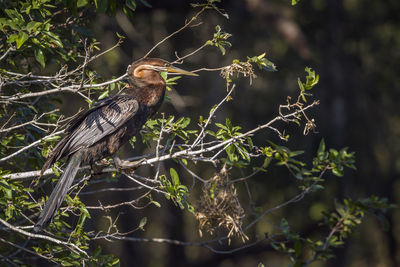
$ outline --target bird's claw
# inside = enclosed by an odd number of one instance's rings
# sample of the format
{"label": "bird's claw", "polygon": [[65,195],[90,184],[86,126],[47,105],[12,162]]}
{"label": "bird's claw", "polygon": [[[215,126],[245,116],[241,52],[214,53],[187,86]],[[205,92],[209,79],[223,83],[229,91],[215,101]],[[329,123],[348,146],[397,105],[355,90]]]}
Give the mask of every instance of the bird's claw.
{"label": "bird's claw", "polygon": [[138,169],[142,163],[146,161],[146,159],[143,159],[136,161],[121,160],[120,158],[116,157],[114,157],[114,164],[118,172],[125,172],[132,173],[136,171],[136,169]]}
{"label": "bird's claw", "polygon": [[104,168],[105,168],[109,165],[109,161],[105,159],[102,159],[102,160],[95,162],[92,164],[91,165],[91,174],[93,175],[97,175],[102,174]]}

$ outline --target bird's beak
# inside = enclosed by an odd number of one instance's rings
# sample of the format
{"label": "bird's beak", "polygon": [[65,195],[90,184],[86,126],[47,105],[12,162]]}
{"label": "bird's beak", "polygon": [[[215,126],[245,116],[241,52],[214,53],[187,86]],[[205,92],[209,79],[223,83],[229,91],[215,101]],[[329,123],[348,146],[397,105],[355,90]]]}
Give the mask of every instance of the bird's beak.
{"label": "bird's beak", "polygon": [[178,68],[174,66],[168,66],[166,69],[167,72],[170,73],[176,73],[184,75],[195,76],[199,76],[198,74],[191,72]]}

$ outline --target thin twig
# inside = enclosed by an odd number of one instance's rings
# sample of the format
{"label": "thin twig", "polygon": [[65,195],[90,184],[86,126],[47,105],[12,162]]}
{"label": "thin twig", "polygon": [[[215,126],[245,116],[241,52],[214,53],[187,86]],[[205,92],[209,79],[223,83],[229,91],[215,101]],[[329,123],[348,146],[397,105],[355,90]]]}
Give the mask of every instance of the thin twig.
{"label": "thin twig", "polygon": [[209,45],[206,43],[203,44],[203,45],[186,55],[181,57],[178,56],[175,52],[177,59],[170,64],[173,64],[179,63],[181,62],[185,59],[197,53],[207,46]]}
{"label": "thin twig", "polygon": [[143,57],[143,58],[147,58],[155,49],[167,40],[179,33],[185,29],[202,14],[206,8],[204,7],[187,22],[180,28],[174,32],[165,37],[161,40],[148,51]]}
{"label": "thin twig", "polygon": [[[245,230],[249,229],[259,221],[266,215],[274,211],[279,209],[292,203],[297,202],[304,198],[304,196],[311,192],[311,191],[314,186],[314,185],[318,183],[318,181],[314,181],[314,182],[300,193],[287,201],[280,204],[272,208],[266,210],[253,221],[247,225],[244,229]],[[321,172],[318,178],[320,179],[325,173],[327,169],[328,168],[324,168]]]}
{"label": "thin twig", "polygon": [[0,61],[2,61],[10,52],[15,51],[15,48],[13,47],[9,47],[5,53],[0,57]]}
{"label": "thin twig", "polygon": [[6,161],[23,152],[27,150],[32,147],[37,146],[35,145],[39,144],[44,140],[50,137],[60,134],[64,132],[64,130],[60,130],[62,131],[58,131],[44,137],[34,142],[29,145],[26,146],[7,156],[0,159],[0,162],[2,162]]}
{"label": "thin twig", "polygon": [[55,263],[52,259],[52,258],[35,252],[31,250],[24,248],[26,247],[20,246],[18,245],[2,238],[0,238],[0,241],[7,244],[15,247],[19,249],[18,250],[27,252],[40,257],[45,259],[53,261]]}
{"label": "thin twig", "polygon": [[202,129],[200,133],[190,148],[192,149],[193,148],[197,145],[201,138],[203,138],[204,132],[215,113],[224,102],[228,99],[235,88],[236,86],[234,83],[233,85],[228,93],[220,102],[212,111],[209,116],[204,126],[200,126],[202,127]]}
{"label": "thin twig", "polygon": [[163,243],[182,246],[193,246],[204,247],[210,250],[215,253],[220,254],[231,254],[238,251],[251,247],[265,240],[265,239],[258,240],[252,243],[247,244],[238,248],[233,249],[229,250],[217,250],[210,246],[211,243],[220,242],[225,238],[215,239],[209,240],[201,242],[186,242],[177,240],[162,238],[145,238],[131,237],[116,235],[100,235],[95,237],[92,237],[92,239],[102,239],[117,240],[121,240],[133,242],[146,242],[159,243]]}
{"label": "thin twig", "polygon": [[[34,117],[34,119],[30,121],[17,125],[7,128],[6,129],[2,128],[0,129],[0,133],[5,132],[7,132],[15,130],[19,128],[21,128],[27,125],[31,125],[36,126],[37,123],[37,125],[46,126],[56,126],[55,124],[39,123],[38,120],[39,120],[45,115],[46,115],[60,111],[58,110],[60,109],[56,109],[42,114],[38,117]],[[4,128],[4,125],[3,126]]]}

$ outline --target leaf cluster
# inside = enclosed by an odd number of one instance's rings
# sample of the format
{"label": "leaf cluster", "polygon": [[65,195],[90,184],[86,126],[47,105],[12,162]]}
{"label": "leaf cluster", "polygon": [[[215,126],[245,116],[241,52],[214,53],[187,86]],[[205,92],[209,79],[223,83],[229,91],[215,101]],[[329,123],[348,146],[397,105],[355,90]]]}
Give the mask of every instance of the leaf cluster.
{"label": "leaf cluster", "polygon": [[225,121],[225,125],[220,123],[214,123],[219,129],[215,132],[208,130],[207,133],[212,136],[218,139],[225,141],[234,138],[236,142],[234,142],[226,147],[225,152],[227,153],[227,157],[228,161],[224,161],[230,165],[235,164],[238,166],[243,166],[247,164],[251,160],[249,154],[248,149],[253,149],[251,137],[241,138],[237,138],[243,133],[239,131],[243,128],[240,126],[233,126],[230,119],[226,117]]}
{"label": "leaf cluster", "polygon": [[214,33],[213,38],[212,40],[208,40],[205,44],[206,45],[214,46],[219,48],[223,56],[226,52],[226,47],[230,47],[233,45],[228,41],[227,41],[232,35],[229,33],[222,31],[221,27],[218,24],[215,28],[216,32]]}
{"label": "leaf cluster", "polygon": [[141,132],[141,136],[144,143],[150,145],[150,141],[157,141],[160,136],[160,132],[168,134],[168,138],[169,142],[173,140],[177,137],[186,144],[190,139],[198,131],[196,130],[185,129],[190,125],[191,119],[188,117],[182,117],[176,120],[174,116],[170,116],[164,120],[164,118],[150,119],[146,122],[145,126]]}
{"label": "leaf cluster", "polygon": [[165,191],[165,197],[172,200],[174,204],[178,206],[183,210],[186,206],[190,212],[194,212],[194,209],[192,205],[188,200],[189,195],[189,191],[187,187],[180,182],[179,176],[175,169],[174,168],[170,168],[170,179],[168,179],[166,175],[161,175],[159,178],[162,184],[159,188]]}

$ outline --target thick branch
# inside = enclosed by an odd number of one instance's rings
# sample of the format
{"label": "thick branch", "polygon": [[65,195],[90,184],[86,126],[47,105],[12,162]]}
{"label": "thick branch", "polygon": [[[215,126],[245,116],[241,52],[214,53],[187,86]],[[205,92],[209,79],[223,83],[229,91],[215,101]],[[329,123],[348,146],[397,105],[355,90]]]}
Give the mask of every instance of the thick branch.
{"label": "thick branch", "polygon": [[[175,158],[190,158],[203,153],[215,151],[216,150],[222,148],[227,145],[236,142],[244,137],[249,136],[261,130],[266,128],[270,128],[272,124],[278,121],[284,121],[291,118],[295,117],[304,111],[309,109],[313,107],[319,103],[318,101],[314,101],[314,102],[301,109],[285,115],[276,117],[267,123],[259,126],[247,132],[237,136],[231,138],[225,141],[196,150],[192,150],[191,147],[180,151],[164,155],[158,157],[156,156],[152,158],[144,160],[139,166],[153,164],[162,161]],[[3,175],[4,178],[15,179],[27,179],[32,177],[36,177],[40,175],[40,171],[28,171],[30,172],[25,172]],[[111,172],[115,171],[115,168],[107,168],[102,170],[105,172]],[[44,175],[49,175],[53,173],[51,169],[45,171]],[[86,170],[90,168],[89,166],[84,166],[79,170]],[[34,143],[39,143],[43,138]],[[52,134],[54,135],[60,133],[60,132]],[[0,162],[3,161],[4,158],[0,160]],[[24,147],[25,151],[28,148]],[[13,155],[9,155],[8,158],[12,156]],[[34,145],[31,144],[30,147]]]}

